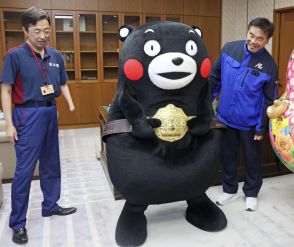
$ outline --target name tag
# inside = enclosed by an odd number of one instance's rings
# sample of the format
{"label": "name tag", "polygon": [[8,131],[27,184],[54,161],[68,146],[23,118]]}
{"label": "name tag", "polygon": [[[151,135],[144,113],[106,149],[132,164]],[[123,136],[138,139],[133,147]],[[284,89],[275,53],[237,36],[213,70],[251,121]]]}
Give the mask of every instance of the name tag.
{"label": "name tag", "polygon": [[54,92],[54,90],[53,85],[46,85],[41,87],[40,87],[42,95],[44,96],[45,95],[53,94]]}

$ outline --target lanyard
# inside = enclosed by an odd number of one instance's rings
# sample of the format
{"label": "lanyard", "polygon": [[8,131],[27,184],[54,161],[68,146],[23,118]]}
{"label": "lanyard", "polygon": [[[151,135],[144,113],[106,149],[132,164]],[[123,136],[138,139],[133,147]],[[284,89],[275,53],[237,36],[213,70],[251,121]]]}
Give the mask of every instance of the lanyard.
{"label": "lanyard", "polygon": [[45,85],[47,85],[46,79],[46,75],[48,70],[48,62],[49,62],[48,60],[50,59],[47,59],[46,68],[44,71],[43,69],[39,61],[39,60],[36,55],[34,51],[30,45],[29,46],[30,48],[37,64],[42,75],[44,82]]}

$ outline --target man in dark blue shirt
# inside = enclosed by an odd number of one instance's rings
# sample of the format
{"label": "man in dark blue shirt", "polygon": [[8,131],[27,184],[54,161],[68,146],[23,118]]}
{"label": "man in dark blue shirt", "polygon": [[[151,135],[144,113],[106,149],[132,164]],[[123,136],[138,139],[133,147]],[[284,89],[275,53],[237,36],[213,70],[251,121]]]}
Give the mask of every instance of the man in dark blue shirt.
{"label": "man in dark blue shirt", "polygon": [[[28,41],[21,45],[8,51],[4,59],[3,70],[0,80],[2,84],[2,91],[1,95],[3,108],[5,116],[7,136],[10,138],[11,142],[15,142],[15,148],[17,160],[11,193],[11,198],[12,210],[10,215],[9,224],[13,231],[13,236],[12,240],[16,243],[22,244],[27,242],[28,238],[25,226],[27,213],[31,181],[37,160],[39,161],[40,184],[44,199],[42,203],[42,216],[45,217],[53,215],[67,215],[76,212],[76,208],[62,208],[57,203],[60,197],[61,180],[58,135],[57,114],[55,98],[61,94],[65,97],[71,112],[75,108],[66,82],[67,78],[63,60],[61,54],[54,49],[47,47],[47,43],[50,36],[50,18],[46,11],[35,7],[31,7],[25,11],[22,17],[23,29]],[[12,102],[15,106],[12,113]]]}
{"label": "man in dark blue shirt", "polygon": [[270,21],[264,18],[256,18],[249,23],[246,40],[236,41],[225,44],[218,59],[214,63],[209,80],[211,91],[214,99],[220,92],[219,99],[219,103],[217,111],[217,118],[227,126],[223,131],[221,146],[222,150],[222,155],[223,175],[222,179],[223,187],[223,192],[217,200],[217,204],[224,205],[232,201],[238,197],[238,184],[237,171],[239,147],[240,142],[244,151],[245,161],[245,171],[246,169],[243,191],[246,197],[246,210],[253,211],[257,209],[257,197],[262,185],[261,163],[260,158],[261,146],[260,142],[266,133],[268,124],[268,119],[266,114],[266,110],[273,102],[276,96],[277,67],[272,57],[265,48],[265,46],[273,35],[274,27]]}

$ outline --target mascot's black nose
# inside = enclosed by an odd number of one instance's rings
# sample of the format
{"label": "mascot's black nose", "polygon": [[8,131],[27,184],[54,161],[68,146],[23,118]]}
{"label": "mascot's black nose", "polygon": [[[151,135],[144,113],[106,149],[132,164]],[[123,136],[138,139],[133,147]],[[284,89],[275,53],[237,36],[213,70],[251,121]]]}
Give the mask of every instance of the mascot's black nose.
{"label": "mascot's black nose", "polygon": [[174,64],[178,66],[183,63],[183,59],[180,57],[175,57],[177,58],[173,58],[172,61]]}

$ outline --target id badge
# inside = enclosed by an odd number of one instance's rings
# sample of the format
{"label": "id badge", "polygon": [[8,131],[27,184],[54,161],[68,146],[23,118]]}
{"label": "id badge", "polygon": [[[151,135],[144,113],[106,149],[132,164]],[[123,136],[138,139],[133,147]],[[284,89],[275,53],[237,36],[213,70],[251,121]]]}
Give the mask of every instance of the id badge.
{"label": "id badge", "polygon": [[49,85],[50,84],[40,87],[42,95],[44,96],[46,95],[53,94],[54,92],[54,90],[53,85]]}

